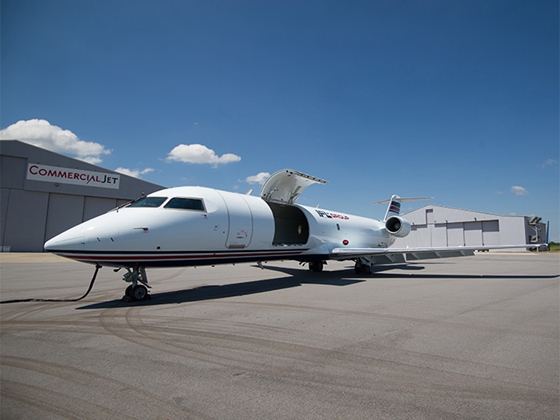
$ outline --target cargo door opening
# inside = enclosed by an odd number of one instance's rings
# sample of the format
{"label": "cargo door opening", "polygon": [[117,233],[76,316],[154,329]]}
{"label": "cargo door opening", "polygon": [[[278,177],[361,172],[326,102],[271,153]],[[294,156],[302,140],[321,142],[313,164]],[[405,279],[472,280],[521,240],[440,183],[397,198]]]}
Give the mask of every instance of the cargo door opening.
{"label": "cargo door opening", "polygon": [[280,204],[267,202],[272,211],[274,219],[274,224],[275,228],[273,241],[273,245],[281,246],[284,245],[304,245],[308,242],[309,236],[309,223],[302,210],[294,206]]}

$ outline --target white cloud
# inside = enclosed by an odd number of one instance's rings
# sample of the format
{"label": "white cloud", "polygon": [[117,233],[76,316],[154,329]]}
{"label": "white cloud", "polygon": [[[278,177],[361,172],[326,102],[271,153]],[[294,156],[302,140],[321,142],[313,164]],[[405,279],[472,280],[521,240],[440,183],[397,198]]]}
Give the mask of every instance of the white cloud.
{"label": "white cloud", "polygon": [[171,150],[171,151],[166,159],[168,161],[176,161],[185,163],[200,164],[209,164],[215,167],[221,164],[224,164],[241,161],[241,157],[234,154],[228,153],[219,156],[212,150],[201,144],[180,144]]}
{"label": "white cloud", "polygon": [[76,157],[76,159],[86,162],[91,164],[96,165],[100,164],[102,161],[102,159],[98,157],[92,156],[87,156],[82,158],[80,157]]}
{"label": "white cloud", "polygon": [[153,172],[155,170],[151,168],[147,168],[143,170],[135,169],[131,169],[120,167],[119,167],[114,171],[133,177],[138,178],[142,175]]}
{"label": "white cloud", "polygon": [[528,195],[529,193],[524,187],[518,186],[512,186],[510,190],[512,192],[517,196]]}
{"label": "white cloud", "polygon": [[270,173],[266,172],[261,172],[256,175],[248,176],[245,180],[247,183],[252,184],[264,184],[265,181],[270,177]]}
{"label": "white cloud", "polygon": [[545,168],[548,166],[552,166],[558,163],[556,160],[552,159],[547,159],[540,165],[539,165],[540,167]]}
{"label": "white cloud", "polygon": [[86,162],[97,164],[102,161],[101,156],[105,154],[111,154],[110,150],[106,149],[100,143],[88,142],[80,139],[72,132],[50,124],[48,121],[39,119],[33,119],[29,120],[21,120],[0,131],[0,139],[11,139],[18,140],[49,150],[59,153],[72,155]]}

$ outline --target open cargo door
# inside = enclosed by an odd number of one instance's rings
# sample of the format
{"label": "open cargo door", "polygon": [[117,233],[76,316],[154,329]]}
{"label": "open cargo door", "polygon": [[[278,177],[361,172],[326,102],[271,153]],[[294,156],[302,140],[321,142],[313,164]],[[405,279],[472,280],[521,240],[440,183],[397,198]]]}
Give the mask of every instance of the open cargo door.
{"label": "open cargo door", "polygon": [[275,173],[266,181],[261,190],[260,196],[264,200],[270,203],[293,205],[305,188],[314,183],[326,184],[327,181],[307,175],[297,171],[286,169]]}

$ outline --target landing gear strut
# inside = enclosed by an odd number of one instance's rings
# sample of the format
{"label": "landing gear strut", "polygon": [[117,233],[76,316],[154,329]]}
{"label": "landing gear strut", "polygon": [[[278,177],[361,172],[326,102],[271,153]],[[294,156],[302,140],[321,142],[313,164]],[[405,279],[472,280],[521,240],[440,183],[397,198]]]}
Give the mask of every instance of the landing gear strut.
{"label": "landing gear strut", "polygon": [[149,298],[148,291],[149,286],[147,277],[145,267],[136,267],[133,269],[127,267],[127,272],[123,276],[123,281],[131,283],[125,290],[125,296],[123,296],[123,301],[136,301],[143,300]]}

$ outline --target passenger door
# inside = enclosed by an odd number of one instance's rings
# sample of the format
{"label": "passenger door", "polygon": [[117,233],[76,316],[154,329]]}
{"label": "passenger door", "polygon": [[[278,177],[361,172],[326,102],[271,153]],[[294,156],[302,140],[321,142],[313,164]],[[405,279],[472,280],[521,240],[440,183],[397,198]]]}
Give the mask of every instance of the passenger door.
{"label": "passenger door", "polygon": [[253,233],[253,224],[252,215],[248,204],[243,195],[232,193],[228,193],[220,192],[224,199],[228,210],[229,226],[228,234],[226,240],[226,247],[230,249],[242,249],[247,247],[250,245]]}

